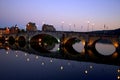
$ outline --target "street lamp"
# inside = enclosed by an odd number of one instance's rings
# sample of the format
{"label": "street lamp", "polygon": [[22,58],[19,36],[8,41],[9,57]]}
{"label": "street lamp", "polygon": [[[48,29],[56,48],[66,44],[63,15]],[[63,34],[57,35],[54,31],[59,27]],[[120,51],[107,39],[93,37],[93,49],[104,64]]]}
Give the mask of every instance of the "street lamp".
{"label": "street lamp", "polygon": [[69,24],[69,31],[71,31],[71,24]]}
{"label": "street lamp", "polygon": [[42,25],[46,24],[44,23],[46,22],[42,21]]}
{"label": "street lamp", "polygon": [[93,22],[92,26],[92,30],[93,32],[93,28],[95,24]]}
{"label": "street lamp", "polygon": [[63,30],[64,21],[60,22],[62,23],[62,32]]}
{"label": "street lamp", "polygon": [[89,31],[89,25],[90,21],[86,22],[88,23],[87,31]]}
{"label": "street lamp", "polygon": [[74,23],[74,28],[76,32],[76,25]]}

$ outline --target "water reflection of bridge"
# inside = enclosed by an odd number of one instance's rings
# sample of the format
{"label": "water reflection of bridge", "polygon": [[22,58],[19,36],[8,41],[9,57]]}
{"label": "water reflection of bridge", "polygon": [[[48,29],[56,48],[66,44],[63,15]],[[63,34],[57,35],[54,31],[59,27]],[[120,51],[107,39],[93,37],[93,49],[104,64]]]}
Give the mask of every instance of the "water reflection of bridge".
{"label": "water reflection of bridge", "polygon": [[[41,56],[57,58],[63,59],[67,59],[81,61],[90,61],[100,63],[114,64],[119,65],[120,55],[120,45],[119,36],[117,35],[102,34],[98,34],[79,32],[60,32],[62,31],[48,32],[38,31],[36,32],[29,32],[21,33],[17,34],[3,35],[2,40],[8,42],[9,42],[10,45],[9,45],[11,49],[24,51],[29,53],[33,53]],[[111,41],[115,48],[116,49],[114,53],[110,55],[102,55],[96,50],[95,46],[98,41],[100,41],[101,40],[107,40]],[[73,43],[80,41],[81,41],[84,46],[84,50],[81,52],[80,53],[75,51],[73,47]],[[54,47],[54,43],[55,41],[58,45],[59,44],[60,53],[49,53],[49,50],[53,47]],[[48,43],[51,42],[51,44]],[[52,42],[50,41],[53,40]],[[52,47],[51,46],[52,44]],[[47,53],[44,53],[45,52]]]}
{"label": "water reflection of bridge", "polygon": [[80,53],[74,51],[70,48],[67,48],[63,47],[63,50],[58,51],[51,53],[53,52],[43,53],[42,53],[34,49],[33,49],[31,44],[24,44],[24,48],[23,46],[21,47],[19,43],[14,43],[16,44],[11,45],[8,43],[4,43],[6,44],[2,44],[1,47],[3,49],[9,50],[10,49],[19,51],[18,50],[25,52],[29,54],[32,54],[45,57],[55,58],[60,59],[71,60],[80,61],[91,62],[105,64],[116,65],[120,65],[119,60],[120,62],[120,52],[116,50],[113,54],[105,56],[106,55],[102,55],[98,52],[97,51],[96,49],[88,48],[84,48],[84,50]]}

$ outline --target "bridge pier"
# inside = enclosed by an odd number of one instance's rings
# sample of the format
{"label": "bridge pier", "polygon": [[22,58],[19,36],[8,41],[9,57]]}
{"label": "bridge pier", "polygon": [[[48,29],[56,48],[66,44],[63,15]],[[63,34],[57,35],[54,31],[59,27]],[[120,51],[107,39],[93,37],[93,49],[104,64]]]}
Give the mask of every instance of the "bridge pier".
{"label": "bridge pier", "polygon": [[65,37],[64,33],[60,39],[60,45],[59,46],[61,54],[62,53],[64,53],[64,48],[65,44],[64,43]]}
{"label": "bridge pier", "polygon": [[92,48],[95,48],[95,46],[97,42],[98,41],[102,38],[100,37],[90,37],[88,42],[88,46]]}

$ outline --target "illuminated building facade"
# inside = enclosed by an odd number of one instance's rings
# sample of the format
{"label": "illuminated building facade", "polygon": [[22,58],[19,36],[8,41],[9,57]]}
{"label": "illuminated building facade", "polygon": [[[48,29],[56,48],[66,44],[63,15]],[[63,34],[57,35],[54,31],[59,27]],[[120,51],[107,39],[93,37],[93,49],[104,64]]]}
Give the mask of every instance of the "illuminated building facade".
{"label": "illuminated building facade", "polygon": [[56,30],[53,25],[44,24],[42,27],[42,31],[56,31]]}
{"label": "illuminated building facade", "polygon": [[9,34],[10,33],[10,29],[7,27],[5,28],[0,28],[0,35],[5,34]]}
{"label": "illuminated building facade", "polygon": [[37,31],[37,27],[35,23],[29,22],[26,26],[26,31]]}

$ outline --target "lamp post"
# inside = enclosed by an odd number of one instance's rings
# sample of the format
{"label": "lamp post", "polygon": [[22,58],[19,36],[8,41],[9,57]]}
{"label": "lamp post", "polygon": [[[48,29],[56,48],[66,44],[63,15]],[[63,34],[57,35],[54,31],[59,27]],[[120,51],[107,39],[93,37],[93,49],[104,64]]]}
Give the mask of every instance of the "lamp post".
{"label": "lamp post", "polygon": [[106,26],[104,23],[104,33],[105,35],[105,30]]}
{"label": "lamp post", "polygon": [[46,24],[44,23],[46,22],[42,21],[42,25]]}
{"label": "lamp post", "polygon": [[69,24],[69,31],[71,31],[71,24]]}
{"label": "lamp post", "polygon": [[76,32],[76,25],[74,23],[74,28]]}
{"label": "lamp post", "polygon": [[63,30],[64,21],[60,22],[62,23],[62,32]]}
{"label": "lamp post", "polygon": [[95,24],[93,22],[92,26],[92,30],[93,32],[93,28]]}
{"label": "lamp post", "polygon": [[86,22],[88,23],[87,31],[89,31],[89,25],[90,21]]}

